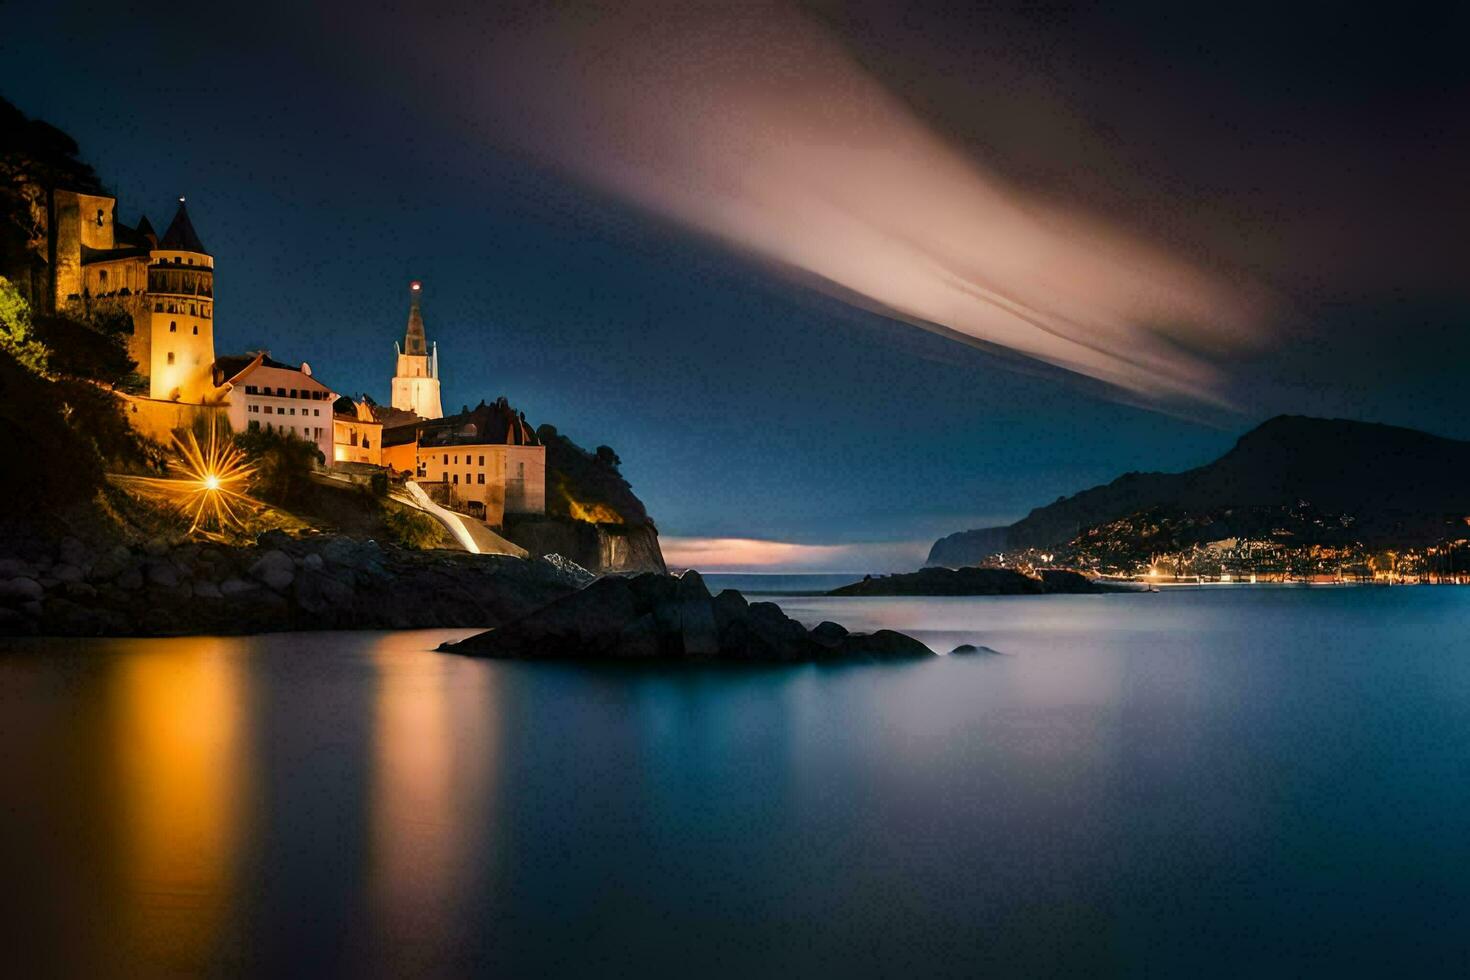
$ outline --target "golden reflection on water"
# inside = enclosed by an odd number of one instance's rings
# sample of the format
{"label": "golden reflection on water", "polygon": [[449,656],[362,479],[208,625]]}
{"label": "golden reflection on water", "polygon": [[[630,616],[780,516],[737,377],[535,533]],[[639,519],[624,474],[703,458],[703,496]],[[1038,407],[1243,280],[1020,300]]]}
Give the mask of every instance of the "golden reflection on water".
{"label": "golden reflection on water", "polygon": [[207,958],[229,913],[236,877],[236,859],[244,832],[245,794],[253,783],[249,771],[248,675],[234,640],[199,637],[132,651],[116,660],[113,748],[116,763],[118,856],[127,893],[118,911],[122,934],[150,959],[162,958],[179,965],[198,964]]}
{"label": "golden reflection on water", "polygon": [[477,876],[467,863],[479,853],[487,836],[501,723],[495,673],[480,662],[423,651],[423,638],[414,634],[385,635],[369,655],[377,671],[371,781],[371,897],[379,937],[391,943],[426,943],[451,920],[465,899],[464,891]]}

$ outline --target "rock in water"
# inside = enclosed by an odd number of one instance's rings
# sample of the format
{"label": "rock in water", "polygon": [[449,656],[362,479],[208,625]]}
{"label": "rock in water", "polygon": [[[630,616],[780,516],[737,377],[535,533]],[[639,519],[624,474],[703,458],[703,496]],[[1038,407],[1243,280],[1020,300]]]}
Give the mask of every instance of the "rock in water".
{"label": "rock in water", "polygon": [[810,633],[771,602],[748,604],[739,593],[729,589],[712,598],[699,573],[691,571],[678,578],[650,573],[628,578],[608,577],[494,630],[441,646],[443,650],[478,656],[537,659],[655,659],[790,662],[851,659],[880,659],[932,656],[927,646],[903,634],[885,629],[872,634],[853,634],[834,623],[824,623]]}

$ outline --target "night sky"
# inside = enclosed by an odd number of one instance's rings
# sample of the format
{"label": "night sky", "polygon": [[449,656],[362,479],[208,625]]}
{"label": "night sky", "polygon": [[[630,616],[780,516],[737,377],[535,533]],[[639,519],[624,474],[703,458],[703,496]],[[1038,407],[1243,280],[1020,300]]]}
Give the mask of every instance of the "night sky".
{"label": "night sky", "polygon": [[[916,565],[937,535],[1017,519],[1030,508],[1133,469],[1180,469],[1213,459],[1243,431],[1279,412],[1362,418],[1470,438],[1465,388],[1470,360],[1470,106],[1469,8],[1400,6],[1356,19],[1347,8],[1035,5],[980,13],[902,3],[451,7],[59,4],[8,5],[0,48],[0,95],[70,133],[120,202],[120,220],[165,226],[180,194],[218,264],[218,353],[265,347],[278,359],[305,360],[335,389],[385,400],[413,277],[424,281],[427,334],[439,343],[446,411],[504,394],[536,424],[550,422],[588,448],[609,443],[658,523],[673,563],[692,548],[748,566],[880,571]],[[707,544],[709,538],[754,539],[786,546]]]}

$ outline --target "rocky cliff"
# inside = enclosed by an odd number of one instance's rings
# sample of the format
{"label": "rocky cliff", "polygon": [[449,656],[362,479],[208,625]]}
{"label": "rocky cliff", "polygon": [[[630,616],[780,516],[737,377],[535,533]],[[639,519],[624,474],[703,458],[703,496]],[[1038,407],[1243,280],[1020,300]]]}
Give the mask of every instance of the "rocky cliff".
{"label": "rocky cliff", "polygon": [[538,427],[537,436],[547,451],[547,507],[545,515],[507,515],[504,536],[536,556],[559,554],[596,573],[666,572],[655,524],[619,469],[621,461],[611,447],[601,446],[589,453],[549,424]]}
{"label": "rocky cliff", "polygon": [[507,515],[504,536],[535,556],[560,555],[591,571],[601,574],[639,572],[667,572],[652,521],[634,525],[615,523],[598,523],[564,517],[529,515]]}

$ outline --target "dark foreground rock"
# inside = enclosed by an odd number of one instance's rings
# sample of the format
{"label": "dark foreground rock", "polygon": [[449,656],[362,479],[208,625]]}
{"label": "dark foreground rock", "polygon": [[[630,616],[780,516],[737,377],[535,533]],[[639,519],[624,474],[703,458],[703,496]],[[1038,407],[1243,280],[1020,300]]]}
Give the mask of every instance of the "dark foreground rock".
{"label": "dark foreground rock", "polygon": [[930,567],[915,572],[865,578],[861,581],[830,591],[833,596],[943,596],[1089,594],[1122,590],[1097,583],[1074,571],[1062,569],[1046,569],[1033,576],[1011,569],[965,567],[957,569]]}
{"label": "dark foreground rock", "polygon": [[285,630],[415,628],[495,625],[508,622],[578,590],[587,574],[569,563],[442,551],[414,551],[352,538],[322,535],[294,538],[280,532],[268,532],[250,549],[153,539],[136,548],[120,545],[92,548],[71,537],[62,541],[55,555],[0,559],[0,635],[121,635],[242,634]]}
{"label": "dark foreground rock", "polygon": [[856,634],[828,621],[809,631],[770,602],[748,603],[740,593],[730,589],[712,597],[698,573],[690,571],[678,578],[650,573],[630,578],[606,578],[499,628],[441,647],[445,651],[476,656],[534,659],[693,660],[715,661],[786,662],[927,657],[933,652],[921,642],[898,632],[883,630],[870,634]]}

